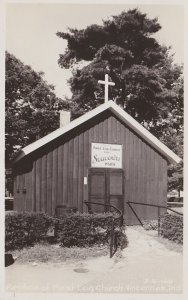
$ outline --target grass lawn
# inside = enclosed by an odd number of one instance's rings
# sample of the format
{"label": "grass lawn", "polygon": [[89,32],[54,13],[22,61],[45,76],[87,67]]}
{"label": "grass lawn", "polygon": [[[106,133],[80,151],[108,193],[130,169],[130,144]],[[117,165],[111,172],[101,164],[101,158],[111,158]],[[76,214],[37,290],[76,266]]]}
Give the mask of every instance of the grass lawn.
{"label": "grass lawn", "polygon": [[29,248],[25,248],[21,250],[16,250],[11,252],[13,256],[13,257],[17,257],[16,262],[22,264],[35,262],[36,263],[48,263],[46,262],[55,263],[61,263],[69,260],[70,261],[82,260],[88,258],[109,255],[109,247],[108,245],[96,246],[86,248],[74,247],[69,248],[65,247],[60,247],[57,243],[56,245],[48,244],[37,244],[34,246]]}

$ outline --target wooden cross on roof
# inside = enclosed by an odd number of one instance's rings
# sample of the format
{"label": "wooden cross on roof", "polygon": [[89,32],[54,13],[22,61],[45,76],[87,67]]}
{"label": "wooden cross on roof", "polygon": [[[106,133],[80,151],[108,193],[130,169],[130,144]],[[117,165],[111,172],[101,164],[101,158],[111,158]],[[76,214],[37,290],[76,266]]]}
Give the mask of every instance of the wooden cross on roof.
{"label": "wooden cross on roof", "polygon": [[105,86],[105,103],[108,102],[108,86],[113,86],[116,84],[113,82],[109,82],[108,79],[108,74],[105,74],[105,81],[99,80],[98,83],[106,85]]}

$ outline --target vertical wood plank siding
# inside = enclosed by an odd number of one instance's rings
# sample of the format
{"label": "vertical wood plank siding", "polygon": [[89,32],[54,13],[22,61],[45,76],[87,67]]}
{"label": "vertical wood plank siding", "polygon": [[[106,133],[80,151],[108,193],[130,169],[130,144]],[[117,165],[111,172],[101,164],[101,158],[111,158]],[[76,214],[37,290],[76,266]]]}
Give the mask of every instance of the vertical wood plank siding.
{"label": "vertical wood plank siding", "polygon": [[57,205],[63,205],[63,169],[62,165],[63,161],[63,147],[61,144],[59,148],[58,146],[58,176],[57,193]]}
{"label": "vertical wood plank siding", "polygon": [[[53,141],[51,146],[47,145],[36,151],[37,155],[30,158],[32,167],[27,173],[21,172],[15,177],[14,186],[15,209],[19,211],[25,210],[43,211],[49,214],[54,214],[56,205],[61,204],[76,206],[80,212],[87,211],[83,204],[83,200],[87,197],[87,185],[84,186],[84,179],[88,174],[88,170],[91,166],[91,142],[113,143],[122,144],[123,148],[123,167],[125,174],[125,212],[128,224],[133,224],[138,223],[135,217],[126,204],[127,201],[134,201],[148,203],[165,204],[167,191],[167,163],[165,159],[119,120],[109,112],[105,112],[64,136],[60,137],[58,141]],[[156,218],[157,209],[134,205],[134,208],[141,218],[148,219]],[[17,193],[18,189],[23,189],[24,184],[26,188],[26,195],[21,192]],[[21,169],[22,160],[18,163]]]}
{"label": "vertical wood plank siding", "polygon": [[[49,152],[47,155],[47,200],[46,198],[47,204],[47,213],[51,215],[52,213],[52,173],[53,163],[53,159],[52,159],[53,157],[52,152]],[[35,199],[35,201],[38,201],[38,199]]]}
{"label": "vertical wood plank siding", "polygon": [[47,204],[46,206],[47,202],[47,159],[45,154],[42,158],[42,166],[41,179],[42,183],[41,188],[41,210],[42,212],[46,212],[47,210]]}

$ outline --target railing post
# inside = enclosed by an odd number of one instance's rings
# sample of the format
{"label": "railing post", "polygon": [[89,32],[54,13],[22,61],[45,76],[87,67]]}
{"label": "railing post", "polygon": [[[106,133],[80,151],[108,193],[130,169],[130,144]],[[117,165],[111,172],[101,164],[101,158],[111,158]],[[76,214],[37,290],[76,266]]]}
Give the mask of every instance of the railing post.
{"label": "railing post", "polygon": [[158,238],[160,235],[160,207],[158,205]]}
{"label": "railing post", "polygon": [[[136,212],[133,208],[131,204],[130,205],[131,201],[130,203],[129,200],[127,203],[136,217],[142,226],[143,228],[143,224],[141,220],[138,216]],[[132,204],[133,203],[135,202],[132,202]]]}
{"label": "railing post", "polygon": [[[84,201],[84,204],[86,204],[88,208],[89,206],[89,204],[94,204],[106,206],[114,208],[119,214],[119,217],[114,218],[112,224],[110,235],[110,258],[112,258],[115,253],[117,249],[117,243],[116,239],[115,238],[116,236],[114,232],[114,221],[119,219],[120,221],[120,227],[123,226],[123,215],[121,211],[116,207],[112,205],[108,204],[106,204],[95,202]],[[114,245],[114,241],[116,244],[116,245]],[[113,249],[114,247],[115,249],[115,250]]]}
{"label": "railing post", "polygon": [[110,247],[110,257],[111,259],[113,255],[113,251],[114,237],[114,222],[112,222],[111,234]]}

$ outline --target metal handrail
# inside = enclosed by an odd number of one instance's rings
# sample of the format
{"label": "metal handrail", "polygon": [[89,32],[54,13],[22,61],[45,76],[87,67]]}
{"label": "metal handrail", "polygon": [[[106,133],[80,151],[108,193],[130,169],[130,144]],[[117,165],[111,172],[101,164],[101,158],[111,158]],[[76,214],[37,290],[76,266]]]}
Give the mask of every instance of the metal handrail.
{"label": "metal handrail", "polygon": [[[84,201],[84,204],[86,204],[88,208],[88,211],[91,212],[91,208],[90,210],[89,205],[92,204],[101,205],[113,208],[119,213],[119,216],[117,217],[113,217],[113,220],[111,229],[111,233],[110,248],[110,258],[112,258],[116,251],[117,250],[117,242],[115,238],[114,229],[114,225],[115,221],[119,219],[121,220],[120,227],[123,225],[123,215],[121,211],[121,210],[114,206],[110,204],[105,204],[97,202]],[[116,244],[115,246],[115,250],[113,252],[113,248],[114,244]]]}
{"label": "metal handrail", "polygon": [[158,205],[145,203],[137,202],[127,201],[126,203],[138,204],[142,205],[151,206],[155,207],[164,208],[171,211],[176,213],[176,214],[184,216],[183,215],[183,213],[178,212],[172,209],[167,206]]}
{"label": "metal handrail", "polygon": [[127,203],[135,215],[138,220],[143,227],[143,223],[142,222],[135,211],[131,205],[132,204],[144,205],[146,206],[157,207],[158,209],[158,237],[160,234],[160,208],[163,208],[171,211],[183,217],[183,213],[178,212],[166,206],[159,205],[153,204],[144,203],[138,202],[129,201],[125,202]]}

